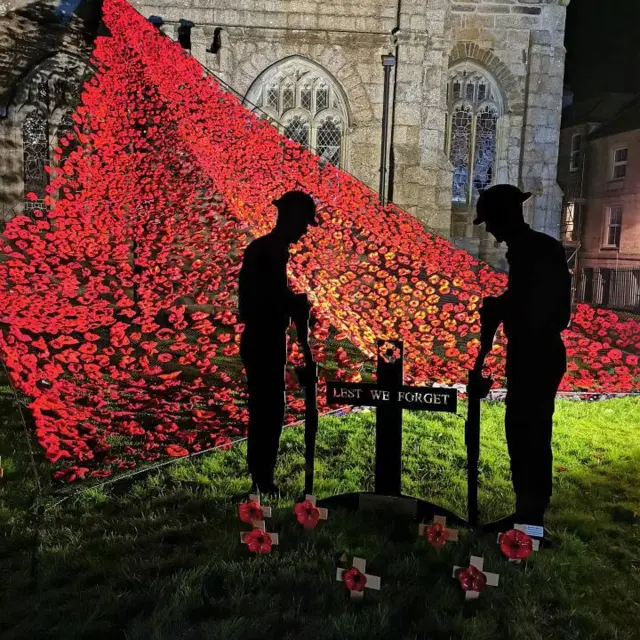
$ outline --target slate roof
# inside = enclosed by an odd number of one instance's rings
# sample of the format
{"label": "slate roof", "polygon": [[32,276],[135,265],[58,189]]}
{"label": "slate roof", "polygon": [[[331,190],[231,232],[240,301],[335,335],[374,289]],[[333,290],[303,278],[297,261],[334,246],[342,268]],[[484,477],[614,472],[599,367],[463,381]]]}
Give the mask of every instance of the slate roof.
{"label": "slate roof", "polygon": [[566,128],[589,123],[599,124],[608,122],[629,105],[637,97],[632,93],[607,93],[602,95],[574,103],[563,110],[561,128]]}
{"label": "slate roof", "polygon": [[640,97],[637,97],[634,101],[605,124],[594,131],[588,138],[592,140],[610,136],[631,131],[640,130]]}

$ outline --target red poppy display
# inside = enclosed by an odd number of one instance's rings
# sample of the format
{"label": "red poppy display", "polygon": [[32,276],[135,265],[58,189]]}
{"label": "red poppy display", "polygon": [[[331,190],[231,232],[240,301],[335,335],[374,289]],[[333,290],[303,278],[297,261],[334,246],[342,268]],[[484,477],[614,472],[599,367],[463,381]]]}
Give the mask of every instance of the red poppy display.
{"label": "red poppy display", "polygon": [[[353,177],[284,137],[203,72],[196,59],[160,32],[123,0],[104,0],[104,21],[110,36],[97,36],[91,61],[97,73],[83,85],[72,130],[53,154],[48,195],[42,208],[7,221],[0,237],[0,290],[4,302],[0,322],[0,352],[15,388],[28,399],[37,439],[58,480],[69,482],[102,477],[163,456],[181,456],[215,447],[227,448],[245,433],[248,416],[238,342],[244,326],[238,321],[237,292],[241,257],[248,242],[273,228],[276,212],[271,201],[289,189],[303,189],[316,199],[320,224],[291,249],[289,272],[292,288],[309,296],[316,319],[311,347],[320,366],[318,409],[326,411],[326,376],[348,382],[370,377],[363,366],[376,358],[376,339],[404,341],[406,384],[464,384],[479,348],[479,306],[483,296],[501,294],[507,278],[424,228],[419,221],[391,204],[382,207],[375,193]],[[571,365],[560,390],[629,392],[639,389],[640,322],[580,303],[564,336]],[[505,338],[501,332],[486,365],[498,385],[504,385]],[[288,384],[286,424],[297,421],[305,411],[299,385],[293,376]],[[289,344],[289,368],[303,364],[303,353]]]}

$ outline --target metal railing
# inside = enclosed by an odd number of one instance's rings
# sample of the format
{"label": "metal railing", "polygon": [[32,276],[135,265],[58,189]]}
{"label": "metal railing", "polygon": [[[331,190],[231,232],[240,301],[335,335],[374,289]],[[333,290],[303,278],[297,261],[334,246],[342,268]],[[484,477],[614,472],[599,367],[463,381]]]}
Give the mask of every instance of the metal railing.
{"label": "metal railing", "polygon": [[614,310],[628,311],[640,315],[640,268],[600,268],[586,267],[581,270],[576,289],[578,301]]}

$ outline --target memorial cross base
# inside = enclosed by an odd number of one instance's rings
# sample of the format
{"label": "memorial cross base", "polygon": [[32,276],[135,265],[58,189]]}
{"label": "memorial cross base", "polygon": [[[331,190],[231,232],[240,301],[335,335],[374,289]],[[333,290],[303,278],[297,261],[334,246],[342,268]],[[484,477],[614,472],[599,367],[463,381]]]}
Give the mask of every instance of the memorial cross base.
{"label": "memorial cross base", "polygon": [[457,406],[457,391],[452,388],[415,387],[403,385],[403,343],[399,341],[388,341],[378,340],[377,384],[363,384],[336,382],[327,382],[327,404],[376,407],[375,493],[363,492],[345,494],[319,500],[317,504],[331,509],[337,507],[392,512],[414,520],[430,520],[436,515],[445,516],[452,524],[465,525],[465,521],[450,511],[422,500],[405,496],[401,494],[402,420],[402,409],[456,413]]}

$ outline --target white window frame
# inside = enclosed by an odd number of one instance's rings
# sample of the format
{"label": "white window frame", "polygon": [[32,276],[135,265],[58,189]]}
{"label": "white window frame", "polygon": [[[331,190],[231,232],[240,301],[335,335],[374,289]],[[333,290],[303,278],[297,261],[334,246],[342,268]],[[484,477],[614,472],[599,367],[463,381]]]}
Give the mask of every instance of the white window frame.
{"label": "white window frame", "polygon": [[[606,249],[617,249],[619,250],[621,242],[622,220],[624,213],[624,207],[620,203],[615,205],[611,205],[606,207],[604,234],[602,246]],[[616,225],[619,229],[618,234],[618,244],[610,244],[609,241],[610,232],[612,227],[611,222],[611,218],[613,210],[620,210],[620,222]]]}
{"label": "white window frame", "polygon": [[[580,167],[580,158],[582,147],[581,148],[583,135],[580,133],[574,133],[571,138],[570,161],[570,171],[573,172],[577,171]],[[579,145],[576,150],[575,140],[579,140]]]}
{"label": "white window frame", "polygon": [[562,214],[562,241],[568,243],[576,242],[577,220],[577,213],[579,210],[580,205],[574,201],[569,201],[564,204]]}
{"label": "white window frame", "polygon": [[[611,180],[622,180],[626,177],[627,173],[628,155],[628,146],[621,146],[613,149],[612,154],[612,159]],[[616,161],[616,154],[620,151],[626,151],[627,155],[624,161]],[[616,176],[616,169],[619,167],[624,167],[624,176]]]}

